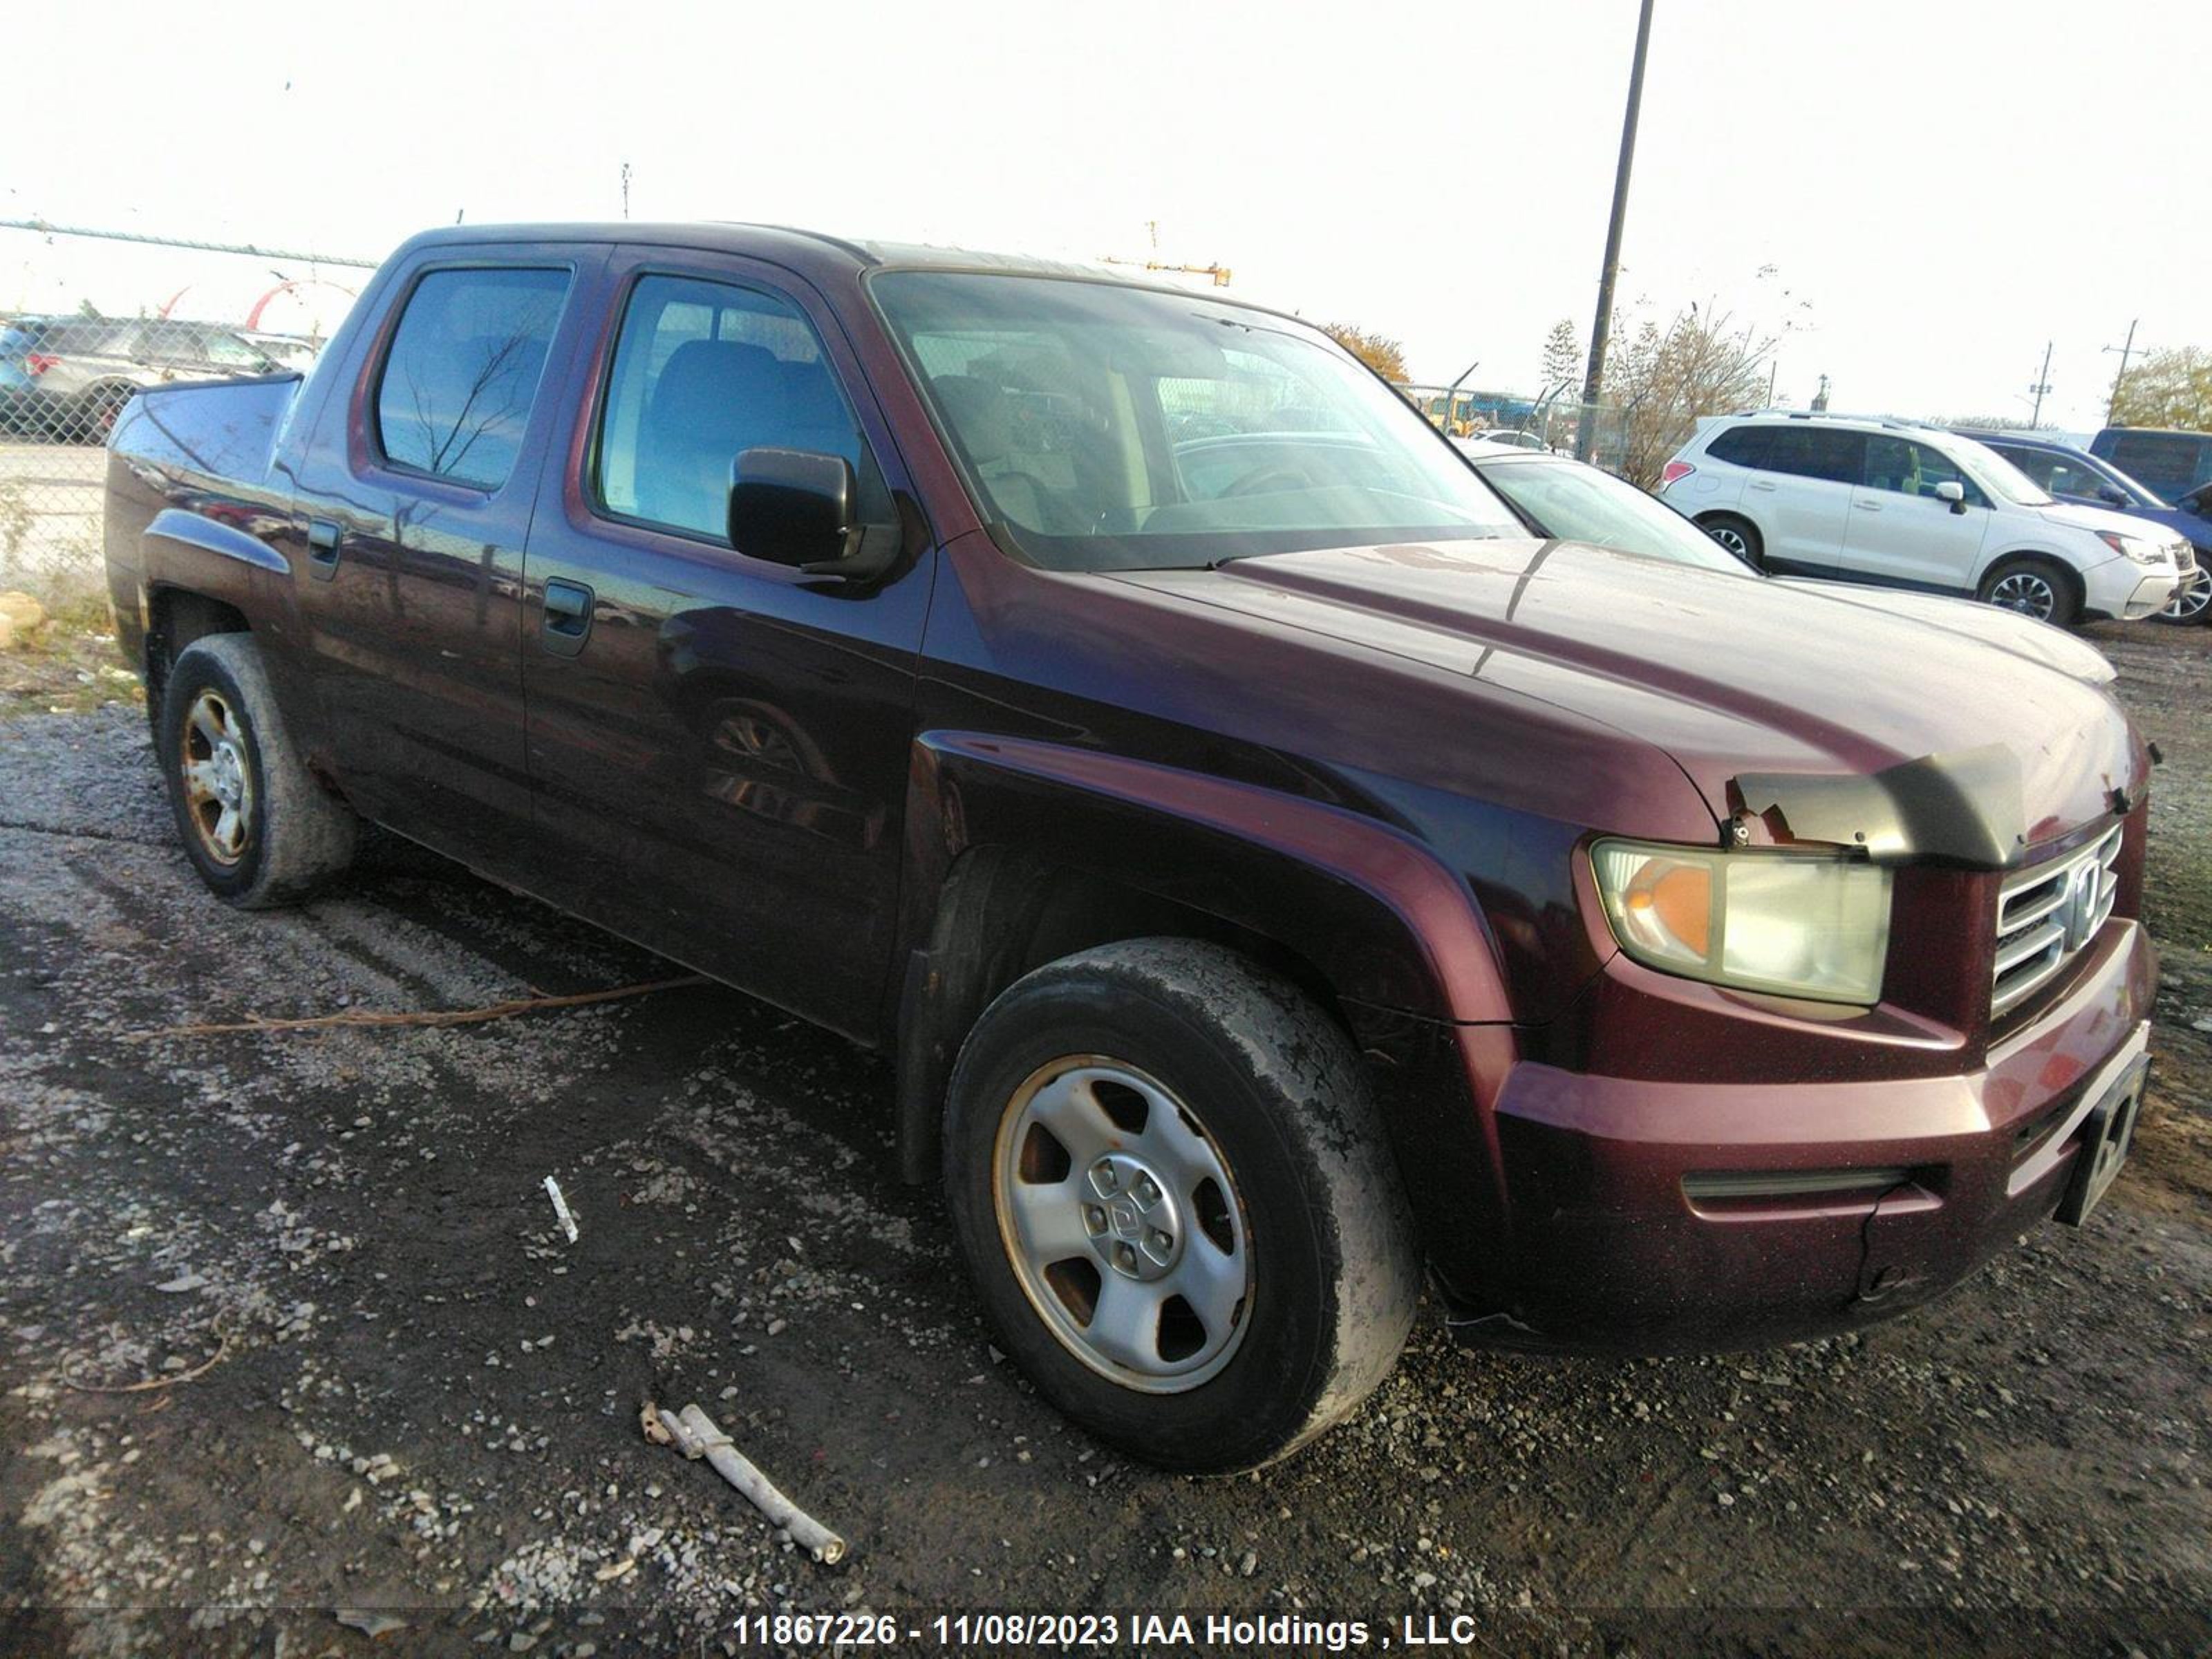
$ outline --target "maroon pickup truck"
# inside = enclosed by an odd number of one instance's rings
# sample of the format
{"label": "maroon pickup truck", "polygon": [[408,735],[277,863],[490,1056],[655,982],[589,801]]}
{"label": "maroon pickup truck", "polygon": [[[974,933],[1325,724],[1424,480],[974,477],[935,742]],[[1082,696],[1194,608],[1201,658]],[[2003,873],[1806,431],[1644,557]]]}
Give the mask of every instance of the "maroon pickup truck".
{"label": "maroon pickup truck", "polygon": [[750,227],[622,225],[437,231],[389,260],[312,374],[145,392],[113,432],[105,544],[121,641],[143,678],[185,849],[210,889],[246,907],[299,900],[344,866],[365,818],[895,1058],[902,1173],[941,1182],[967,1265],[1006,1346],[1069,1415],[1133,1454],[1192,1470],[1247,1468],[1293,1449],[1353,1407],[1392,1367],[1424,1288],[1469,1340],[1562,1349],[1735,1347],[1834,1330],[1928,1301],[2038,1219],[2081,1219],[2125,1155],[2142,1086],[2155,959],[2139,921],[2149,755],[2107,695],[2027,655],[1784,585],[1532,536],[1439,434],[1331,341],[1289,317],[1076,268]]}

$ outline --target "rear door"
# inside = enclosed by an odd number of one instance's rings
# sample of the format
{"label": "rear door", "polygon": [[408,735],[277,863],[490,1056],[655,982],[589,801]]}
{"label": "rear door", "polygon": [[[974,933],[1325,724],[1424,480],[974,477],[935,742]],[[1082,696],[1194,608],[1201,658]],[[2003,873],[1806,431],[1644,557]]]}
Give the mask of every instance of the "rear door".
{"label": "rear door", "polygon": [[[1923,443],[1887,432],[1864,434],[1862,481],[1851,493],[1850,520],[1841,574],[1902,585],[1960,592],[1970,591],[1991,514],[1988,496],[1940,451]],[[1934,493],[1944,483],[1959,483],[1965,498],[1956,507]]]}
{"label": "rear door", "polygon": [[301,461],[294,532],[295,590],[334,764],[351,799],[371,817],[490,872],[515,875],[527,850],[532,809],[524,745],[520,652],[523,555],[551,418],[539,385],[544,365],[582,349],[574,297],[606,249],[494,256],[445,247],[392,277],[398,300],[378,326],[358,337]]}
{"label": "rear door", "polygon": [[617,251],[592,382],[580,389],[562,464],[544,477],[528,551],[523,671],[539,835],[560,884],[540,890],[577,913],[831,1028],[872,1038],[893,944],[918,654],[935,560],[917,531],[904,561],[879,581],[856,586],[746,556],[726,535],[729,481],[738,453],[767,445],[842,454],[854,466],[866,522],[896,523],[893,491],[904,489],[895,448],[838,325],[816,294],[775,267],[732,257],[639,247]]}
{"label": "rear door", "polygon": [[1825,575],[1837,574],[1841,562],[1852,489],[1857,478],[1864,437],[1860,433],[1813,423],[1771,426],[1761,469],[1747,483],[1741,505],[1763,530],[1766,565],[1779,571]]}

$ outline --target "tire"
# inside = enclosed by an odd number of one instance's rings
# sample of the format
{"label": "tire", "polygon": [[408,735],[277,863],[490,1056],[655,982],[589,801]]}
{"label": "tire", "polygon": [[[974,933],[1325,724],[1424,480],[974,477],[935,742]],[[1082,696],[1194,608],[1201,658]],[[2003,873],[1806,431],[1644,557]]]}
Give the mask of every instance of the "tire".
{"label": "tire", "polygon": [[1756,527],[1747,520],[1736,514],[1717,512],[1698,520],[1697,523],[1711,538],[1756,568],[1763,568],[1763,538]]}
{"label": "tire", "polygon": [[1978,599],[2061,627],[2071,626],[2080,613],[2078,585],[2070,571],[2050,560],[2027,555],[1999,559],[1986,573],[1977,592]]}
{"label": "tire", "polygon": [[1401,1187],[1353,1048],[1339,1027],[1298,991],[1232,951],[1196,940],[1152,939],[1100,946],[1038,969],[1007,989],[986,1011],[963,1047],[948,1094],[945,1170],[947,1200],[972,1278],[1001,1341],[1053,1405],[1098,1437],[1144,1461],[1192,1474],[1242,1471],[1288,1455],[1352,1409],[1390,1373],[1410,1328],[1420,1292],[1420,1263]]}
{"label": "tire", "polygon": [[2171,625],[2185,626],[2203,624],[2212,618],[2212,569],[2199,565],[2189,583],[2178,589],[2173,599],[2155,615],[2155,620]]}
{"label": "tire", "polygon": [[204,636],[179,655],[166,678],[155,744],[185,850],[207,887],[230,903],[246,908],[270,908],[299,901],[351,863],[358,832],[356,815],[309,772],[290,738],[271,690],[256,641],[249,633]]}

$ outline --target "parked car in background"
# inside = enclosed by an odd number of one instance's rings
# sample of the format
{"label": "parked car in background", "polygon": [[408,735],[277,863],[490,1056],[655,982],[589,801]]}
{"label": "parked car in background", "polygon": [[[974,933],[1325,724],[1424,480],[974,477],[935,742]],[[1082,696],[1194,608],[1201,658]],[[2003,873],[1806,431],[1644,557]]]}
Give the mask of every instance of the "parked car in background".
{"label": "parked car in background", "polygon": [[1469,434],[1471,439],[1501,447],[1548,453],[1548,447],[1538,435],[1533,433],[1515,428],[1488,428]]}
{"label": "parked car in background", "polygon": [[1540,454],[1470,441],[1456,441],[1480,477],[1497,491],[1532,532],[1789,586],[1830,599],[1887,612],[1987,643],[2095,685],[2108,684],[2117,677],[2108,660],[2094,647],[2061,629],[2003,608],[1910,590],[1767,574],[1723,546],[1663,501],[1597,467],[1547,453]]}
{"label": "parked car in background", "polygon": [[1954,428],[1959,434],[1984,444],[2061,502],[2111,508],[2181,533],[2191,544],[2197,565],[2157,619],[2182,624],[2204,623],[2212,597],[2212,483],[2202,486],[2179,503],[2171,503],[2112,463],[2071,445],[2027,432]]}
{"label": "parked car in background", "polygon": [[2125,427],[2106,427],[2091,440],[2090,453],[2110,462],[2171,501],[2189,495],[2212,483],[2212,434],[2185,430]]}
{"label": "parked car in background", "polygon": [[120,410],[136,391],[164,383],[266,374],[277,368],[269,354],[249,343],[239,332],[221,325],[164,319],[116,319],[68,316],[25,315],[0,325],[0,422],[35,436],[64,443],[103,443]]}
{"label": "parked car in background", "polygon": [[180,844],[210,890],[242,908],[293,902],[342,872],[368,819],[889,1054],[900,1171],[941,1185],[955,1239],[1002,1346],[1070,1417],[1133,1455],[1191,1470],[1237,1469],[1285,1454],[1351,1410],[1389,1373],[1425,1291],[1460,1335],[1528,1347],[1727,1350],[1859,1326],[1936,1297],[2045,1217],[2079,1222],[2120,1168],[2141,1103],[2157,969],[2141,912],[2151,755],[2106,691],[1967,639],[1771,584],[1533,536],[1437,432],[1340,345],[1292,317],[1085,269],[750,226],[624,224],[435,230],[388,260],[309,374],[144,392],[112,434],[103,537],[119,647],[142,674]]}
{"label": "parked car in background", "polygon": [[2060,504],[1986,447],[1937,428],[1883,418],[1774,411],[1701,419],[1692,437],[1665,467],[1661,488],[1670,504],[1733,550],[1770,570],[1967,595],[2063,626],[2079,620],[2148,617],[2166,606],[2195,561],[2185,539],[2107,510]]}

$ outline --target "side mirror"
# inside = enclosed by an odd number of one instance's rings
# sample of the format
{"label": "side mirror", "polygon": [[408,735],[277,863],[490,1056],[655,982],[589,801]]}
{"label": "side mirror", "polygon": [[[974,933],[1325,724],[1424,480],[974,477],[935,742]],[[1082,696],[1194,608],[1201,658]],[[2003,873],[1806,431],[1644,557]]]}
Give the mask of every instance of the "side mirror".
{"label": "side mirror", "polygon": [[726,529],[732,546],[747,556],[794,567],[812,574],[830,574],[846,555],[854,534],[855,477],[851,464],[840,455],[775,447],[756,447],[743,452],[733,464]]}
{"label": "side mirror", "polygon": [[1963,514],[1966,509],[1965,491],[1961,483],[1954,480],[1939,482],[1936,486],[1934,493],[1936,499],[1948,502],[1953,514]]}
{"label": "side mirror", "polygon": [[2128,496],[2115,486],[2107,483],[2098,486],[2097,498],[2104,503],[2112,507],[2124,508],[2130,505]]}

